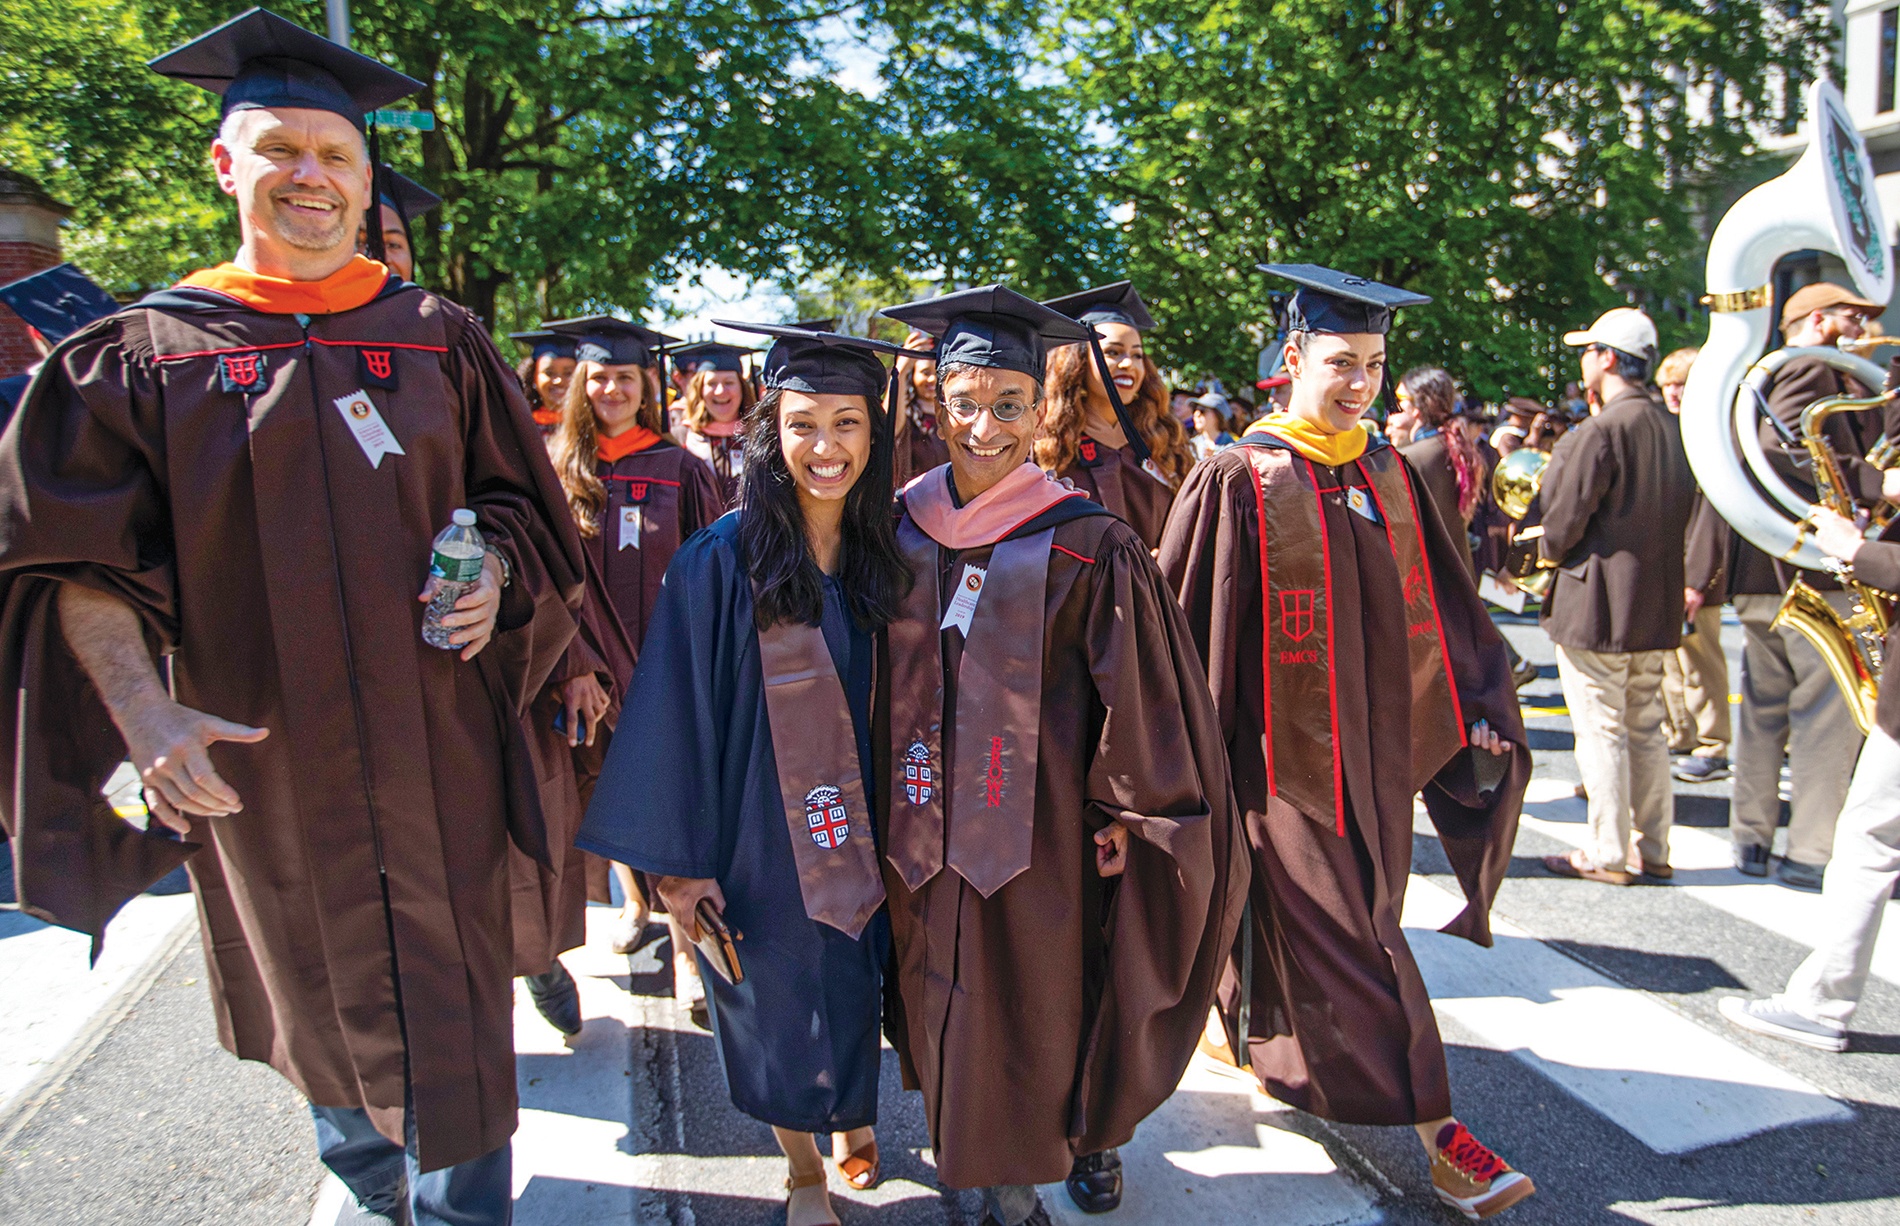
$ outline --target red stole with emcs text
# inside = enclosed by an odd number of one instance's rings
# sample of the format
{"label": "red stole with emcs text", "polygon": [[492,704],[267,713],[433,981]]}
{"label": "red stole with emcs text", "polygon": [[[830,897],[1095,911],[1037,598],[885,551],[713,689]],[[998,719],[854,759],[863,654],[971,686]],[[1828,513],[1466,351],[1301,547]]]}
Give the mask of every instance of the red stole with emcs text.
{"label": "red stole with emcs text", "polygon": [[[1268,793],[1317,821],[1329,821],[1344,836],[1343,774],[1339,745],[1337,678],[1334,663],[1333,555],[1320,499],[1340,491],[1323,490],[1315,463],[1286,448],[1254,445],[1243,448],[1254,470],[1263,579],[1264,681]],[[1410,669],[1413,787],[1422,787],[1467,740],[1436,603],[1435,592],[1413,490],[1395,449],[1379,446],[1357,460],[1401,576]],[[1333,470],[1349,483],[1351,464]]]}

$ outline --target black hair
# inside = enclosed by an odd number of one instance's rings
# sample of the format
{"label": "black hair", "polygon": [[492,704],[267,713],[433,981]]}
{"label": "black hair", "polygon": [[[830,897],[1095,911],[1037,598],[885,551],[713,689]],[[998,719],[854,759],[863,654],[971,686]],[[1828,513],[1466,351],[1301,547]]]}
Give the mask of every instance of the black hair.
{"label": "black hair", "polygon": [[[780,622],[818,625],[823,615],[823,576],[810,549],[796,489],[782,452],[778,416],[783,393],[775,388],[750,408],[745,417],[739,548],[748,573],[755,585],[755,624],[762,630]],[[848,611],[859,625],[875,631],[894,621],[914,578],[896,542],[892,444],[882,421],[883,405],[867,403],[873,438],[868,464],[846,496],[839,577]]]}
{"label": "black hair", "polygon": [[1649,358],[1630,354],[1620,349],[1599,342],[1597,347],[1613,356],[1615,363],[1615,370],[1619,377],[1632,384],[1641,385],[1647,382],[1651,364]]}

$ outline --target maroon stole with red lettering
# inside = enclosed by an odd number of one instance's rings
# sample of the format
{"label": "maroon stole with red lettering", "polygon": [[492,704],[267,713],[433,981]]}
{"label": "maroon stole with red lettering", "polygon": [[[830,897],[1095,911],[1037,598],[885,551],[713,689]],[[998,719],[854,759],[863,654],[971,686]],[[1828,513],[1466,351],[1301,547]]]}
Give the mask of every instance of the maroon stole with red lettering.
{"label": "maroon stole with red lettering", "polygon": [[807,916],[857,938],[885,898],[848,701],[820,626],[778,623],[757,634],[778,780]]}
{"label": "maroon stole with red lettering", "polygon": [[[1284,447],[1255,445],[1244,448],[1255,471],[1262,573],[1268,792],[1318,821],[1331,820],[1342,837],[1345,832],[1336,675],[1333,664],[1333,557],[1320,501],[1322,493],[1315,463]],[[1467,741],[1448,658],[1414,493],[1395,449],[1378,446],[1358,459],[1402,578],[1411,676],[1413,781],[1419,788]]]}
{"label": "maroon stole with red lettering", "polygon": [[899,617],[890,627],[893,780],[888,858],[910,890],[918,890],[947,864],[987,898],[1031,865],[1039,743],[1046,588],[1054,528],[994,544],[959,665],[955,719],[956,761],[946,779],[941,740],[944,701],[939,546],[906,515],[900,521],[897,537],[917,579]]}

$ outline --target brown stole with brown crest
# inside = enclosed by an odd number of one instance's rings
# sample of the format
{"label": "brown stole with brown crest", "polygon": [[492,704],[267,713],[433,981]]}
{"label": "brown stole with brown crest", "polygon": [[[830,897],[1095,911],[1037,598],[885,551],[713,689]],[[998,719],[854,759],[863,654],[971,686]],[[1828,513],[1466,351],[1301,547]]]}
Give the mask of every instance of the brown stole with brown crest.
{"label": "brown stole with brown crest", "polygon": [[905,515],[897,537],[917,579],[898,619],[891,625],[893,774],[888,858],[909,889],[917,891],[947,864],[986,898],[1030,866],[1038,766],[1046,585],[1054,529],[994,545],[958,667],[954,762],[946,779],[941,736],[944,693],[938,544]]}
{"label": "brown stole with brown crest", "polygon": [[[1333,557],[1320,499],[1324,496],[1314,462],[1282,447],[1251,445],[1244,448],[1255,471],[1263,592],[1264,706],[1269,733],[1266,759],[1269,794],[1346,833],[1333,646]],[[1413,784],[1421,788],[1467,740],[1448,658],[1414,493],[1395,449],[1380,446],[1358,459],[1402,578],[1410,671]]]}
{"label": "brown stole with brown crest", "polygon": [[885,899],[852,718],[845,692],[820,626],[778,623],[757,634],[777,776],[807,916],[857,938]]}

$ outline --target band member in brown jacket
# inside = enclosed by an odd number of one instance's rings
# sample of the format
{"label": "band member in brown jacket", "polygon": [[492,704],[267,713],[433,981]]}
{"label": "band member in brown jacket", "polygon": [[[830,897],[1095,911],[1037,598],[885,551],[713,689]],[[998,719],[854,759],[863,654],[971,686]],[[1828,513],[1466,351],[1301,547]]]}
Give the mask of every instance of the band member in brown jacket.
{"label": "band member in brown jacket", "polygon": [[1665,656],[1679,647],[1683,617],[1684,543],[1695,488],[1675,417],[1645,387],[1656,352],[1656,331],[1648,316],[1631,308],[1616,308],[1586,330],[1566,333],[1565,343],[1581,348],[1582,385],[1600,407],[1556,445],[1539,494],[1544,532],[1539,556],[1558,570],[1543,605],[1542,624],[1556,647],[1560,681],[1573,721],[1578,766],[1587,795],[1592,848],[1544,858],[1551,873],[1626,886],[1639,874],[1669,877],[1668,844],[1673,808],[1666,711],[1661,692]]}

